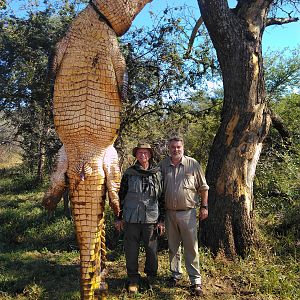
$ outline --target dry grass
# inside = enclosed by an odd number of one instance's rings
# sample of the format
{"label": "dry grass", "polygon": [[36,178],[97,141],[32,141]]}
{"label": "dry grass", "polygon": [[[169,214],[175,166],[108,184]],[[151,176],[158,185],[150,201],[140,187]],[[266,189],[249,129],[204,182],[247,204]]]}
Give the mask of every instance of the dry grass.
{"label": "dry grass", "polygon": [[7,169],[19,166],[22,162],[22,158],[19,149],[6,146],[0,146],[0,169]]}

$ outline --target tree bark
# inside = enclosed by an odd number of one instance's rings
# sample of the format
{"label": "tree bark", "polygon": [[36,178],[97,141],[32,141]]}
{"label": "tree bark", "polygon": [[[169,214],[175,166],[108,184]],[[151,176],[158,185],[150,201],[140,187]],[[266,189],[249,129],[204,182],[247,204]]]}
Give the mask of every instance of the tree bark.
{"label": "tree bark", "polygon": [[265,94],[265,86],[263,70],[261,41],[268,11],[271,1],[240,1],[237,7],[232,11],[228,6],[227,1],[217,0],[206,1],[198,0],[202,16],[216,50],[223,76],[224,98],[220,127],[215,137],[209,158],[207,169],[207,180],[210,187],[209,196],[209,218],[201,224],[201,232],[200,237],[203,244],[208,247],[216,254],[222,250],[229,258],[238,255],[245,256],[255,243],[255,224],[253,212],[253,183],[256,167],[262,147],[262,143],[269,129],[270,119],[266,111]]}

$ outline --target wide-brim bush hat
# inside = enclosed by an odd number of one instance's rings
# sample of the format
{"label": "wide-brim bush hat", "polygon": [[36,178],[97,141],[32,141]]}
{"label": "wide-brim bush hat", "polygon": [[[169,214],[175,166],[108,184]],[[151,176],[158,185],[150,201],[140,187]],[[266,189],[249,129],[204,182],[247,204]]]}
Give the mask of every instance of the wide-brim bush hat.
{"label": "wide-brim bush hat", "polygon": [[152,158],[153,156],[153,150],[150,145],[151,144],[140,142],[139,142],[136,147],[133,148],[132,153],[133,156],[136,157],[136,153],[138,149],[148,149],[150,152]]}

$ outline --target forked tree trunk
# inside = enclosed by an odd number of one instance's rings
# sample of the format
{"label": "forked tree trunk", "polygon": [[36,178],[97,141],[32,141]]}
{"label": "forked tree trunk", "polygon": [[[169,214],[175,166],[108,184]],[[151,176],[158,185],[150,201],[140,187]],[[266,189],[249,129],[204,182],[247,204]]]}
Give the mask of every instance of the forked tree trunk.
{"label": "forked tree trunk", "polygon": [[255,243],[255,224],[253,216],[253,183],[256,167],[262,147],[262,143],[269,129],[270,120],[266,112],[265,95],[265,87],[263,71],[261,42],[262,34],[265,24],[267,12],[270,1],[252,1],[251,5],[247,0],[234,12],[228,8],[227,1],[206,1],[198,0],[203,18],[216,50],[223,75],[224,97],[221,125],[217,133],[210,153],[207,171],[207,180],[210,187],[209,196],[209,218],[201,226],[201,241],[216,254],[223,250],[227,256],[232,257],[238,255],[244,256]]}

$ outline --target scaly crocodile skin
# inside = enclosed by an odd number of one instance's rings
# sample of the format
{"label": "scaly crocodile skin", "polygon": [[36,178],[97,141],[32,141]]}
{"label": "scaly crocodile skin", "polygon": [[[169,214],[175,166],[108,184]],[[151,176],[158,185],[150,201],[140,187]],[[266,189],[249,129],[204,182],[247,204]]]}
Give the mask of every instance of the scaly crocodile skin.
{"label": "scaly crocodile skin", "polygon": [[[120,122],[119,115],[121,107],[121,92],[124,84],[125,72],[125,62],[119,48],[117,37],[125,33],[129,28],[134,18],[150,0],[95,0],[86,7],[74,20],[66,35],[58,45],[54,62],[54,70],[56,74],[54,93],[54,120],[57,132],[64,145],[68,160],[67,174],[69,179],[69,183],[72,209],[80,251],[81,265],[81,299],[88,300],[97,299],[99,293],[107,289],[105,281],[105,246],[104,205],[107,191],[115,215],[119,213],[118,194],[120,178],[117,153],[112,145],[116,137]],[[64,186],[61,181],[59,190]]]}

